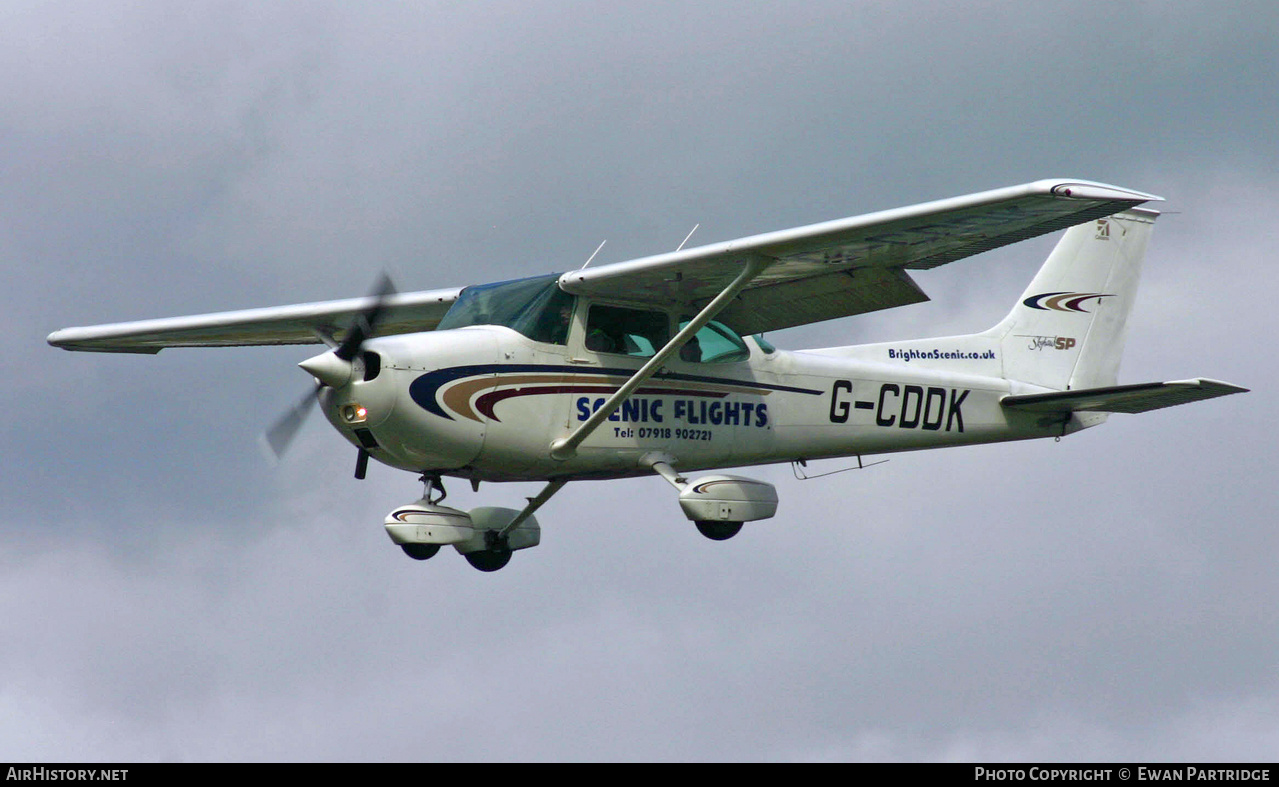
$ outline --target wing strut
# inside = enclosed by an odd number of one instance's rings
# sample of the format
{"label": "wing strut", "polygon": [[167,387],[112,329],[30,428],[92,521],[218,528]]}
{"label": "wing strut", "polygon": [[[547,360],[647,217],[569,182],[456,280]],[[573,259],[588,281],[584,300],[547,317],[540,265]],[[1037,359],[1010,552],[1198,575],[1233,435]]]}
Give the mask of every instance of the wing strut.
{"label": "wing strut", "polygon": [[632,376],[586,421],[567,437],[557,439],[551,443],[550,455],[557,460],[566,460],[574,456],[580,443],[601,425],[636,389],[657,372],[668,359],[722,310],[757,276],[772,262],[771,258],[753,254],[747,259],[746,266],[730,284],[713,299],[681,330]]}

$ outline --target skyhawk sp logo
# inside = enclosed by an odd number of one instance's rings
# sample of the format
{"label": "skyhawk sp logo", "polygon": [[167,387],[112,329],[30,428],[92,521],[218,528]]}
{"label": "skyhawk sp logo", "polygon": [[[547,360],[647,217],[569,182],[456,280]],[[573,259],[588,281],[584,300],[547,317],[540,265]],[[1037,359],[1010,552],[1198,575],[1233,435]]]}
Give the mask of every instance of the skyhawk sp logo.
{"label": "skyhawk sp logo", "polygon": [[1032,308],[1042,310],[1053,310],[1067,312],[1091,313],[1081,305],[1087,300],[1109,297],[1113,294],[1058,292],[1034,295],[1024,300],[1023,305]]}

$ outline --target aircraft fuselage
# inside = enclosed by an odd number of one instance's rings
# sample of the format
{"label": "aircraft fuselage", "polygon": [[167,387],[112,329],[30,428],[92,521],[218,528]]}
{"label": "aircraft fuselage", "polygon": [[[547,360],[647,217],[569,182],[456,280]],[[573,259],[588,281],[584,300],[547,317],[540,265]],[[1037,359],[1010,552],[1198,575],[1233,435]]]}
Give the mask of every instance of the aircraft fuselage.
{"label": "aircraft fuselage", "polygon": [[[817,351],[769,351],[749,340],[749,358],[731,363],[697,363],[674,359],[644,384],[565,460],[552,459],[549,446],[584,423],[641,364],[641,359],[585,351],[582,346],[540,344],[498,325],[473,327],[377,339],[368,344],[382,361],[377,376],[322,393],[325,414],[346,438],[386,465],[417,472],[436,472],[490,481],[633,476],[652,472],[640,459],[656,452],[676,458],[680,472],[686,471],[1056,436],[1091,425],[1102,416],[1046,417],[1000,407],[1002,396],[1043,390],[1002,379],[997,351],[956,360],[954,372],[891,358],[881,362]],[[354,403],[365,409],[365,419],[355,424],[342,414]]]}

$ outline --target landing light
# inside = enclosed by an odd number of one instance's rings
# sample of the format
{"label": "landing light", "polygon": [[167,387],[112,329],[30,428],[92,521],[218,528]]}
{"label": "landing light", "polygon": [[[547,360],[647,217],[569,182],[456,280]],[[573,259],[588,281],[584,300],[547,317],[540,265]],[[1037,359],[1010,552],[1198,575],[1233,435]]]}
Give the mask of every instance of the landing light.
{"label": "landing light", "polygon": [[348,423],[364,423],[367,419],[367,409],[357,404],[349,404],[342,407],[341,412],[343,420]]}

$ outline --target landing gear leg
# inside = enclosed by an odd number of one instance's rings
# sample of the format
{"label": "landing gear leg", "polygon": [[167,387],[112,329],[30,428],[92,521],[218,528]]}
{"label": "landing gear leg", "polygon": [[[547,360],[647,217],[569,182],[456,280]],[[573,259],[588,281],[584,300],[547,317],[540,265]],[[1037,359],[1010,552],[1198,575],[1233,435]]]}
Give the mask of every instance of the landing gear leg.
{"label": "landing gear leg", "polygon": [[[440,503],[448,496],[443,484],[442,477],[439,473],[424,473],[419,480],[422,481],[425,487],[423,497],[431,504],[435,505]],[[433,491],[439,491],[439,497],[432,499],[431,495]]]}

